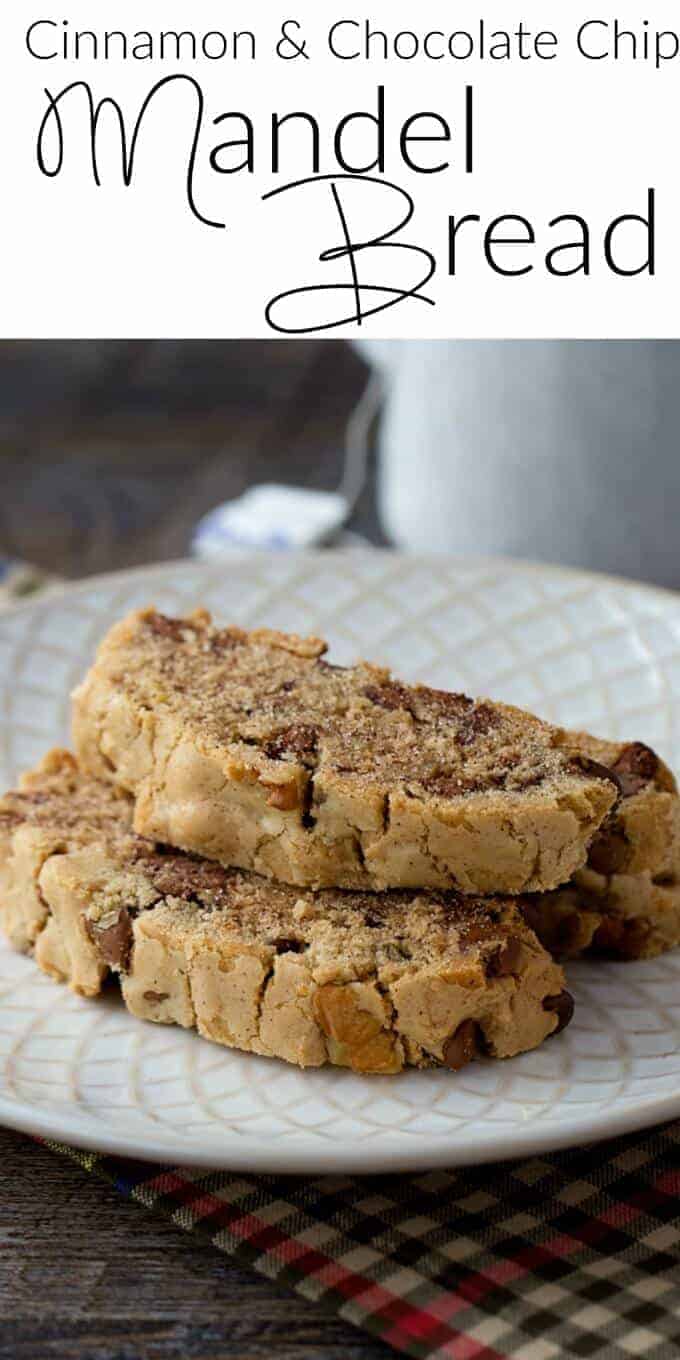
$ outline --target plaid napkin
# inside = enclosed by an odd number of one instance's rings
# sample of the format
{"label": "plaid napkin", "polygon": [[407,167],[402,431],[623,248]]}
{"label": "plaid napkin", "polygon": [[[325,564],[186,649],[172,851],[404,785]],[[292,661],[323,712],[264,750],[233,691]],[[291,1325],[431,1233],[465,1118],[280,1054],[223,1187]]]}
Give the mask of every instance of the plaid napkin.
{"label": "plaid napkin", "polygon": [[186,1231],[196,1233],[239,1262],[319,1303],[408,1355],[436,1360],[545,1360],[562,1355],[610,1360],[669,1360],[680,1352],[680,1124],[590,1148],[497,1167],[402,1176],[293,1178],[196,1171],[124,1161],[47,1144],[143,1205],[161,1212]]}
{"label": "plaid napkin", "polygon": [[[378,1177],[272,1177],[187,1170],[111,1158],[47,1143],[146,1208],[158,1210],[187,1232],[198,1233],[235,1260],[319,1303],[405,1354],[429,1360],[547,1360],[561,1355],[608,1360],[671,1360],[680,1350],[680,1128],[680,1123],[591,1148],[481,1169]],[[0,607],[55,583],[24,563],[0,563]]]}

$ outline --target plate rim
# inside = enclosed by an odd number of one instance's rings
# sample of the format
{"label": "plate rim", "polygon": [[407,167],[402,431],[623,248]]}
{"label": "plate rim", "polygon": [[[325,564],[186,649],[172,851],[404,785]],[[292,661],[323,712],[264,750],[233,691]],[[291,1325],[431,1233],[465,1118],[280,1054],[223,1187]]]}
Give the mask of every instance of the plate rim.
{"label": "plate rim", "polygon": [[142,1142],[133,1136],[91,1133],[71,1124],[68,1116],[60,1123],[61,1132],[55,1132],[54,1120],[29,1106],[0,1099],[0,1124],[41,1140],[61,1144],[98,1154],[180,1167],[284,1175],[325,1175],[329,1174],[386,1175],[441,1169],[452,1169],[504,1163],[511,1164],[536,1155],[566,1151],[577,1146],[586,1147],[667,1123],[680,1116],[680,1092],[642,1102],[634,1112],[627,1108],[607,1116],[607,1122],[593,1132],[593,1117],[583,1116],[553,1129],[548,1125],[518,1138],[512,1126],[512,1151],[499,1155],[499,1136],[483,1138],[476,1132],[473,1141],[451,1146],[447,1135],[431,1135],[423,1153],[419,1139],[411,1135],[412,1146],[406,1146],[407,1135],[389,1133],[368,1143],[359,1141],[348,1150],[339,1151],[337,1143],[327,1140],[311,1150],[309,1142],[293,1136],[278,1147],[269,1140],[250,1136],[237,1138],[224,1152],[210,1141],[197,1148],[156,1137]]}
{"label": "plate rim", "polygon": [[[680,588],[661,586],[634,578],[532,559],[509,556],[461,555],[445,553],[411,553],[387,546],[369,544],[353,550],[350,557],[381,558],[433,567],[444,563],[453,568],[493,569],[499,567],[512,573],[525,574],[550,573],[595,585],[599,584],[645,592],[680,605]],[[4,618],[43,608],[100,585],[113,584],[165,572],[187,569],[215,571],[219,568],[219,559],[200,559],[187,556],[94,574],[81,580],[66,579],[48,582],[44,590],[3,607],[0,613],[0,627]],[[325,562],[332,560],[347,564],[348,552],[330,547],[313,550],[289,551],[237,549],[224,558],[225,571],[230,562],[264,561]]]}

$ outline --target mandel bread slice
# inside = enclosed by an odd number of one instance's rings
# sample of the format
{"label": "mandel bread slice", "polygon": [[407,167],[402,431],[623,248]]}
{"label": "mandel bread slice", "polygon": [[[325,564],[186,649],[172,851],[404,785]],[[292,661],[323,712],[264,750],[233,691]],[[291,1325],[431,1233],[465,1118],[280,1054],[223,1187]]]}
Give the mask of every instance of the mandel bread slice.
{"label": "mandel bread slice", "polygon": [[55,751],[0,802],[0,923],[17,949],[31,951],[42,970],[89,998],[98,995],[108,974],[117,975],[128,1010],[146,1020],[197,1028],[203,1036],[231,1047],[283,1059],[304,1067],[333,1063],[363,1073],[396,1073],[406,1066],[461,1068],[477,1056],[504,1058],[534,1048],[567,1025],[573,1009],[561,969],[543,949],[513,900],[481,902],[454,894],[306,892],[160,847],[132,833],[132,802],[109,785],[83,774],[68,752]]}
{"label": "mandel bread slice", "polygon": [[402,685],[387,670],[363,663],[346,670],[326,663],[324,642],[264,630],[216,629],[205,611],[174,620],[148,608],[116,625],[101,644],[94,666],[74,696],[73,734],[83,769],[119,785],[135,797],[135,830],[144,836],[291,884],[381,890],[400,887],[453,888],[466,894],[511,894],[555,888],[584,863],[590,842],[617,798],[616,780],[593,760],[562,748],[559,731],[518,709],[426,687]]}
{"label": "mandel bread slice", "polygon": [[586,865],[576,872],[570,884],[552,893],[534,897],[526,907],[527,917],[543,942],[557,958],[572,958],[584,953],[601,953],[629,959],[653,957],[680,945],[680,798],[674,776],[653,750],[642,743],[611,743],[581,733],[564,735],[574,748],[609,768],[619,781],[620,799],[591,844]]}

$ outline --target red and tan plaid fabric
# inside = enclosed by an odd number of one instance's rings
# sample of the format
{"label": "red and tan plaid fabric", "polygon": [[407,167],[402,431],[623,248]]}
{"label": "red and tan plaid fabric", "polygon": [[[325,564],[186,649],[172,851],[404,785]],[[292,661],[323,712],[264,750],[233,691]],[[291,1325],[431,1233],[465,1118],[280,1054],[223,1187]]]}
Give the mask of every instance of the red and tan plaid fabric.
{"label": "red and tan plaid fabric", "polygon": [[671,1360],[680,1350],[680,1122],[596,1147],[496,1167],[401,1176],[296,1178],[251,1176],[153,1166],[51,1146],[146,1207],[162,1212],[187,1231],[197,1233],[240,1262],[322,1304],[410,1356],[439,1360],[546,1360],[556,1356],[595,1357],[599,1360]]}

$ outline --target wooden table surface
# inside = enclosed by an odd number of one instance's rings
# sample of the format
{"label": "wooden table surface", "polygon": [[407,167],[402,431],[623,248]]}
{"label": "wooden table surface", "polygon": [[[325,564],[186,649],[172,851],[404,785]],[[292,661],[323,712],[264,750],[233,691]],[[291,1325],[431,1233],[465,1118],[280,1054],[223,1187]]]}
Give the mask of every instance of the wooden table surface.
{"label": "wooden table surface", "polygon": [[[25,558],[51,571],[74,577],[186,554],[197,517],[214,504],[238,493],[253,481],[276,479],[332,488],[339,476],[344,422],[366,379],[362,364],[348,348],[331,342],[150,343],[0,344],[0,552]],[[229,1263],[214,1247],[205,1246],[23,1136],[0,1129],[0,1360],[247,1360],[271,1356],[287,1360],[385,1360],[390,1350],[297,1296]],[[381,542],[371,481],[351,527]]]}

